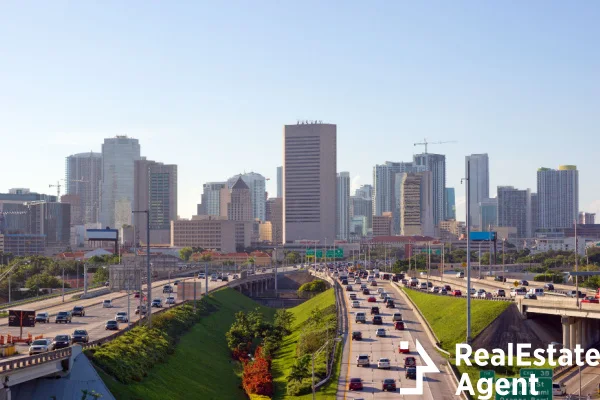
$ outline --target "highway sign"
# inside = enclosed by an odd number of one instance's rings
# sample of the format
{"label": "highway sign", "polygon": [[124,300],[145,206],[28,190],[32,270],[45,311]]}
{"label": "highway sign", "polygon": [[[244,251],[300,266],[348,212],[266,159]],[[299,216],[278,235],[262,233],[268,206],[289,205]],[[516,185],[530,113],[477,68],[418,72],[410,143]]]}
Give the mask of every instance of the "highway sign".
{"label": "highway sign", "polygon": [[513,285],[514,287],[518,287],[519,286],[519,282],[518,281],[514,281]]}
{"label": "highway sign", "polygon": [[[512,387],[515,381],[511,381],[511,387],[508,391],[508,395],[501,395],[497,393],[495,399],[498,400],[552,400],[552,378],[538,378],[539,380],[536,384],[536,390],[538,393],[537,395],[533,395],[529,393],[529,385],[526,386],[526,393],[513,394]],[[521,392],[521,385],[519,385],[516,392]]]}
{"label": "highway sign", "polygon": [[492,378],[494,382],[495,380],[495,371],[493,370],[480,370],[480,379],[485,379]]}
{"label": "highway sign", "polygon": [[523,377],[527,378],[532,375],[534,375],[538,378],[552,378],[553,376],[553,370],[551,369],[542,369],[528,368],[524,368],[520,370],[520,376]]}
{"label": "highway sign", "polygon": [[[343,258],[344,256],[343,248],[337,248],[335,249],[327,249],[325,255],[326,258]],[[305,255],[310,257],[314,257],[315,253],[315,249],[307,249]],[[323,258],[323,250],[321,249],[317,249],[317,258]]]}
{"label": "highway sign", "polygon": [[35,311],[11,310],[9,310],[9,326],[14,327],[35,327]]}
{"label": "highway sign", "polygon": [[467,265],[467,263],[466,262],[462,262],[461,266],[462,264],[462,267],[466,267]]}

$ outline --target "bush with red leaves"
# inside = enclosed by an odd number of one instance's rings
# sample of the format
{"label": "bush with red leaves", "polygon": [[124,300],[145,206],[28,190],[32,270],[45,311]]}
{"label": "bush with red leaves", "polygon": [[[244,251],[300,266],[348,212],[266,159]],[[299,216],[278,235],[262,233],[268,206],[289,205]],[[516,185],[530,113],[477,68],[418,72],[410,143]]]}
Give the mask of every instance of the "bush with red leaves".
{"label": "bush with red leaves", "polygon": [[273,393],[273,379],[270,370],[270,360],[262,356],[261,349],[259,346],[255,353],[255,357],[253,362],[248,362],[244,364],[244,368],[242,380],[243,387],[247,394],[255,394],[272,397]]}

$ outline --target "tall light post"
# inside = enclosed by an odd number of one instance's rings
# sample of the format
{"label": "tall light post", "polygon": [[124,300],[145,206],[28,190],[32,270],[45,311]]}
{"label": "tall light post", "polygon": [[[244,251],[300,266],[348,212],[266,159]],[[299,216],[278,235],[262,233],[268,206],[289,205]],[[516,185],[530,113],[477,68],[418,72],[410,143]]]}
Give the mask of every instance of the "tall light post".
{"label": "tall light post", "polygon": [[[575,269],[576,273],[578,272],[578,248],[577,227],[577,221],[575,221],[574,224],[575,244],[574,248],[575,254]],[[577,273],[576,276],[576,304],[578,308],[580,304],[579,297],[579,288],[578,275]]]}
{"label": "tall light post", "polygon": [[470,209],[470,160],[467,160],[466,171],[466,177],[460,180],[462,184],[463,180],[467,182],[466,187],[466,216],[467,250],[467,327],[466,338],[467,344],[471,344],[472,340],[471,333],[471,265],[470,242],[470,215],[469,217]]}
{"label": "tall light post", "polygon": [[315,356],[319,353],[324,350],[331,340],[335,342],[339,342],[342,340],[339,338],[333,338],[335,339],[330,339],[325,342],[322,346],[311,355],[312,366],[311,370],[311,374],[312,378],[311,377],[312,395],[312,400],[316,400],[316,394],[315,379],[314,368],[315,360]]}
{"label": "tall light post", "polygon": [[482,267],[481,254],[481,240],[479,243],[479,256],[478,254],[479,262],[479,279],[481,279],[481,271]]}
{"label": "tall light post", "polygon": [[65,298],[65,269],[64,264],[63,262],[62,269],[62,301],[64,304]]}
{"label": "tall light post", "polygon": [[132,213],[145,213],[147,217],[147,278],[147,306],[148,326],[151,327],[151,302],[152,280],[151,276],[150,255],[150,217],[149,210],[139,210],[137,211],[132,211]]}
{"label": "tall light post", "polygon": [[506,274],[505,257],[505,246],[506,238],[503,238],[502,242],[502,246],[503,256],[502,254],[503,270],[504,278],[506,278]]}

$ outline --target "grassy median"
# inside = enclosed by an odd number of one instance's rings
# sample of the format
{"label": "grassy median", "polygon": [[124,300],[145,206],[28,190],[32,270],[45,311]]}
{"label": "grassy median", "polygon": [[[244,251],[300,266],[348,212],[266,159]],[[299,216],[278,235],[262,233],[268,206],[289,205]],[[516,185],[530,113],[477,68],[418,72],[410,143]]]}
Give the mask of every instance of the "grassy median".
{"label": "grassy median", "polygon": [[261,307],[254,301],[232,289],[223,289],[212,294],[209,301],[217,307],[217,311],[204,317],[185,334],[177,345],[174,354],[168,358],[166,363],[156,365],[148,371],[148,376],[140,382],[126,385],[122,384],[106,374],[100,373],[111,392],[119,400],[187,399],[194,398],[210,400],[225,399],[248,399],[241,387],[241,380],[236,371],[237,364],[232,361],[225,336],[235,318],[235,313],[239,311],[249,311],[259,307],[265,316],[271,320],[276,309]]}

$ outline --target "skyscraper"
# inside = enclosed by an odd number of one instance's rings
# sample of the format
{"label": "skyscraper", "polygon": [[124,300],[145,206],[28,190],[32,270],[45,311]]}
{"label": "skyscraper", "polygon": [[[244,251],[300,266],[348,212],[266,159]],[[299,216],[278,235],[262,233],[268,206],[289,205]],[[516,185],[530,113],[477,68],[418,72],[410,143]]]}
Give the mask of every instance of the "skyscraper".
{"label": "skyscraper", "polygon": [[265,177],[260,174],[253,172],[248,172],[250,173],[239,174],[227,180],[228,188],[232,188],[240,176],[249,188],[251,194],[252,210],[252,218],[265,222],[266,192]]}
{"label": "skyscraper", "polygon": [[[150,240],[152,244],[168,244],[172,241],[170,236],[171,221],[177,220],[177,190],[177,166],[160,163],[143,158],[134,162],[134,195],[133,210],[150,210],[150,223],[151,235]],[[134,238],[135,243],[145,243],[147,239],[147,223],[145,214],[135,213],[133,217],[133,224],[135,228],[136,238]]]}
{"label": "skyscraper", "polygon": [[373,192],[373,186],[368,184],[364,184],[366,185],[363,185],[359,188],[355,190],[355,192],[354,196],[356,196],[365,199],[372,200]]}
{"label": "skyscraper", "polygon": [[[470,225],[475,228],[482,228],[482,223],[479,217],[479,203],[489,198],[489,160],[487,154],[474,154],[465,157],[465,176],[469,176],[470,206],[469,215],[470,221]],[[467,171],[467,167],[470,161],[470,171]]]}
{"label": "skyscraper", "polygon": [[341,172],[337,174],[337,211],[336,215],[337,239],[342,240],[349,240],[350,216],[350,176],[349,172]]}
{"label": "skyscraper", "polygon": [[427,153],[416,155],[413,156],[413,167],[415,168],[415,172],[428,171],[432,171],[433,193],[433,216],[434,226],[438,226],[439,222],[444,219],[446,190],[446,171],[445,156],[443,155]]}
{"label": "skyscraper", "polygon": [[318,240],[321,244],[328,240],[332,242],[336,236],[335,218],[336,214],[336,173],[337,161],[336,138],[336,125],[319,123],[301,123],[294,125],[285,125],[284,131],[283,200],[284,204],[283,225],[285,243],[291,243],[297,240]]}
{"label": "skyscraper", "polygon": [[118,136],[114,138],[106,138],[102,146],[102,171],[100,215],[100,221],[104,227],[120,229],[124,224],[131,224],[132,217],[131,216],[134,187],[134,161],[140,159],[140,146],[138,140],[124,136]]}
{"label": "skyscraper", "polygon": [[492,199],[484,199],[480,201],[479,206],[478,215],[479,221],[481,221],[479,226],[481,231],[487,231],[491,228],[492,229],[498,226],[498,201],[497,197]]}
{"label": "skyscraper", "polygon": [[249,186],[244,181],[240,175],[233,185],[230,192],[230,200],[227,205],[227,219],[237,221],[252,221],[253,218],[252,213],[252,207],[251,192]]}
{"label": "skyscraper", "polygon": [[222,215],[220,209],[221,201],[220,197],[221,193],[221,189],[226,188],[227,184],[226,182],[208,182],[203,185],[203,193],[201,196],[201,207],[199,207],[199,211],[203,213],[198,215],[203,215],[218,216]]}
{"label": "skyscraper", "polygon": [[273,244],[281,244],[283,236],[283,224],[282,220],[283,214],[283,199],[278,197],[276,198],[268,198],[266,205],[266,219],[271,222],[272,228],[272,232]]}
{"label": "skyscraper", "polygon": [[399,184],[396,178],[401,173],[415,172],[413,163],[407,162],[388,162],[383,165],[375,165],[373,172],[373,215],[382,215],[383,212],[392,212],[392,234],[399,234],[400,225],[399,216]]}
{"label": "skyscraper", "polygon": [[531,236],[531,197],[529,189],[523,190],[516,189],[511,186],[498,186],[497,191],[498,215],[498,226],[503,227],[515,227],[517,230],[517,238],[526,238]]}
{"label": "skyscraper", "polygon": [[277,167],[277,197],[282,199],[283,195],[283,168],[284,167],[281,166]]}
{"label": "skyscraper", "polygon": [[446,188],[446,198],[445,215],[445,219],[448,220],[452,219],[456,219],[455,196],[455,189],[453,188]]}
{"label": "skyscraper", "polygon": [[401,187],[399,191],[400,207],[400,234],[404,236],[422,235],[427,236],[433,236],[434,232],[433,217],[433,198],[432,194],[433,188],[432,173],[429,171],[414,173],[406,173],[398,174],[397,184]]}
{"label": "skyscraper", "polygon": [[98,222],[99,218],[100,198],[100,184],[102,176],[102,155],[99,153],[90,152],[71,155],[66,158],[65,181],[66,191],[67,195],[78,195],[80,203],[72,208],[79,207],[81,214],[82,221],[77,221],[85,224]]}
{"label": "skyscraper", "polygon": [[538,207],[539,217],[539,228],[545,229],[556,228],[564,228],[571,227],[578,220],[579,204],[579,197],[578,174],[576,166],[572,165],[562,165],[556,170],[545,168],[538,169],[537,174]]}

